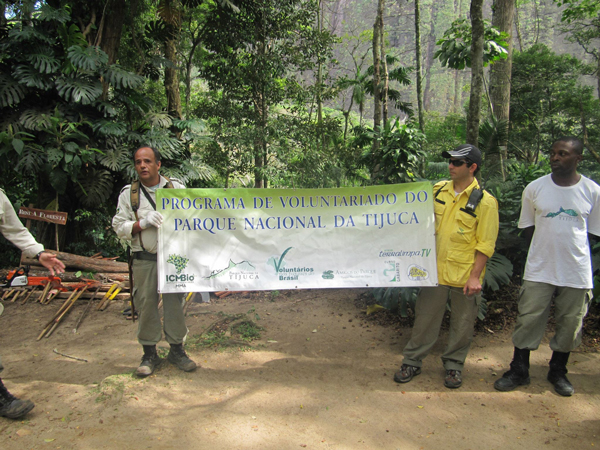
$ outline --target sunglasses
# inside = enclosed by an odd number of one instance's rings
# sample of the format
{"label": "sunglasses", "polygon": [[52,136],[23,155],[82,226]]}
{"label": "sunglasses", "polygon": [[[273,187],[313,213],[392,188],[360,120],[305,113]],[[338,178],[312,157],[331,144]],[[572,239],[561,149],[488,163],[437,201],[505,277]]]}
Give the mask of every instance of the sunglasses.
{"label": "sunglasses", "polygon": [[455,167],[459,167],[466,163],[467,163],[468,166],[472,165],[472,163],[468,161],[459,159],[449,159],[448,163],[449,165],[453,165]]}

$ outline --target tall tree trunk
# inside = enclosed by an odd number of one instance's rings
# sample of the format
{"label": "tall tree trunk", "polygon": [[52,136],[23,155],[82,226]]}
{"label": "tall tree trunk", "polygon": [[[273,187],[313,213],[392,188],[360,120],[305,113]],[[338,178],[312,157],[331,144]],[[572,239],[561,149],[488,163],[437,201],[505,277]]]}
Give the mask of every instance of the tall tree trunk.
{"label": "tall tree trunk", "polygon": [[127,7],[126,0],[109,0],[104,11],[101,21],[103,25],[101,31],[101,38],[99,43],[97,43],[108,56],[108,64],[113,64],[117,61],[123,26],[126,16]]}
{"label": "tall tree trunk", "polygon": [[417,102],[418,116],[420,130],[424,131],[423,99],[422,80],[421,57],[420,21],[419,0],[414,0],[415,30],[415,49],[416,71]]}
{"label": "tall tree trunk", "polygon": [[383,73],[383,81],[382,102],[382,117],[384,125],[387,121],[388,117],[388,102],[389,80],[389,75],[386,55],[385,46],[385,37],[384,28],[383,15],[381,16],[380,31],[381,58]]}
{"label": "tall tree trunk", "polygon": [[435,22],[437,17],[437,13],[439,2],[433,2],[432,7],[430,24],[430,28],[427,40],[427,47],[425,59],[425,85],[423,93],[423,108],[424,112],[430,110],[431,106],[431,100],[432,96],[431,89],[431,71],[434,61],[436,39],[435,34]]}
{"label": "tall tree trunk", "polygon": [[[108,64],[114,64],[117,60],[123,26],[126,14],[126,0],[109,0],[102,16],[100,26],[100,30],[96,37],[95,45],[98,45],[108,56]],[[102,81],[103,91],[102,97],[105,101],[108,95],[108,84]]]}
{"label": "tall tree trunk", "polygon": [[[507,59],[498,61],[492,65],[490,76],[490,97],[492,104],[494,117],[500,121],[504,122],[508,125],[510,106],[510,95],[512,63],[512,46],[513,22],[515,6],[515,0],[495,0],[493,10],[492,25],[496,27],[501,31],[509,34],[508,43],[508,54]],[[489,177],[501,177],[503,181],[505,178],[504,165],[507,155],[507,139],[497,143],[500,147],[489,149],[485,156]],[[504,135],[506,135],[506,130],[502,130]]]}
{"label": "tall tree trunk", "polygon": [[[317,102],[317,122],[318,128],[319,138],[318,140],[322,150],[324,145],[323,126],[322,103],[322,63],[319,57],[317,71],[317,88],[316,92]],[[317,20],[317,24],[318,32],[321,33],[322,31],[322,19],[323,21],[322,1],[320,0],[318,2]]]}
{"label": "tall tree trunk", "polygon": [[472,29],[471,68],[471,88],[469,109],[467,119],[467,143],[477,146],[478,144],[481,99],[483,90],[483,52],[484,34],[483,11],[483,0],[471,0],[471,6],[470,10]]}
{"label": "tall tree trunk", "polygon": [[517,3],[515,1],[515,9],[514,13],[515,25],[516,34],[519,46],[519,51],[522,52],[523,50],[522,38],[521,34],[519,16],[519,12]]}
{"label": "tall tree trunk", "polygon": [[[373,38],[373,65],[374,69],[373,84],[374,106],[374,112],[373,127],[375,131],[381,124],[382,113],[381,106],[381,94],[380,90],[381,84],[381,64],[380,45],[381,33],[380,29],[382,21],[385,0],[378,0],[378,5],[377,14],[374,25]],[[379,147],[379,142],[374,139],[372,148],[375,152]]]}
{"label": "tall tree trunk", "polygon": [[183,117],[182,112],[181,98],[179,82],[178,63],[178,59],[176,45],[177,40],[173,39],[170,39],[165,42],[165,58],[173,64],[173,67],[165,67],[164,83],[167,100],[167,112],[173,117],[180,119]]}

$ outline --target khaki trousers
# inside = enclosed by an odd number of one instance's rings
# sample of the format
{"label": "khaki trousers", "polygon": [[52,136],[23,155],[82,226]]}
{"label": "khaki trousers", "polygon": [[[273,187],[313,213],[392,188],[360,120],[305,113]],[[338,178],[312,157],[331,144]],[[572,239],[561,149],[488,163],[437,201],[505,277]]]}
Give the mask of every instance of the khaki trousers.
{"label": "khaki trousers", "polygon": [[465,360],[473,339],[474,323],[477,316],[481,296],[464,296],[462,288],[441,285],[436,287],[428,287],[422,288],[416,303],[415,320],[411,338],[403,352],[404,359],[402,363],[417,367],[422,367],[422,361],[429,353],[439,336],[439,332],[446,308],[447,301],[449,296],[451,309],[450,326],[448,342],[441,359],[446,370],[463,370]]}
{"label": "khaki trousers", "polygon": [[135,308],[139,315],[137,336],[140,345],[155,345],[161,340],[163,327],[166,341],[170,344],[183,344],[187,331],[183,309],[184,300],[182,294],[163,294],[163,324],[162,328],[158,307],[159,297],[157,290],[157,262],[134,259],[132,268],[134,280],[133,296]]}
{"label": "khaki trousers", "polygon": [[569,353],[581,343],[583,319],[587,313],[592,293],[587,289],[581,289],[556,286],[549,284],[524,280],[520,292],[518,306],[519,313],[512,338],[514,346],[521,349],[537,350],[545,332],[553,296],[556,291],[556,297],[554,298],[556,327],[555,333],[550,342],[550,348],[554,351]]}

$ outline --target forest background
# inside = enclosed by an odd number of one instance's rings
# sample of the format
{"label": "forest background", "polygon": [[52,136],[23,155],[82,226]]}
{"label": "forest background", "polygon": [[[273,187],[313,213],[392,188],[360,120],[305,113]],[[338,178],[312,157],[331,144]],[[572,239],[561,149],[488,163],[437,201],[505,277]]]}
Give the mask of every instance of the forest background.
{"label": "forest background", "polygon": [[[600,136],[600,3],[591,0],[100,0],[0,1],[0,145],[2,186],[14,204],[68,212],[70,221],[56,233],[54,225],[37,223],[33,231],[45,246],[83,255],[124,255],[124,249],[110,226],[120,189],[135,177],[131,150],[148,144],[163,152],[163,174],[180,179],[189,187],[310,188],[352,186],[443,179],[448,171],[440,152],[466,142],[480,146],[486,158],[480,180],[500,203],[501,228],[496,255],[488,263],[487,289],[496,289],[522,271],[526,247],[516,227],[524,185],[548,172],[547,150],[557,137],[571,134],[583,139],[587,150],[580,171],[596,181],[600,179],[598,144]],[[0,240],[0,266],[18,266],[19,254],[7,241]],[[379,302],[395,307],[399,297],[381,290]],[[414,297],[410,291],[400,298]]]}

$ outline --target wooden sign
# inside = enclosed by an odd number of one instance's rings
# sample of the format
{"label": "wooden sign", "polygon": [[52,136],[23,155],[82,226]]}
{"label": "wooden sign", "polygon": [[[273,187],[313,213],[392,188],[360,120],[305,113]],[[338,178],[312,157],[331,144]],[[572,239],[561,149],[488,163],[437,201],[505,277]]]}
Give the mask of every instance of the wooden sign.
{"label": "wooden sign", "polygon": [[27,219],[43,221],[57,224],[62,225],[66,225],[68,213],[48,210],[44,210],[25,207],[21,206],[18,212],[19,217]]}

